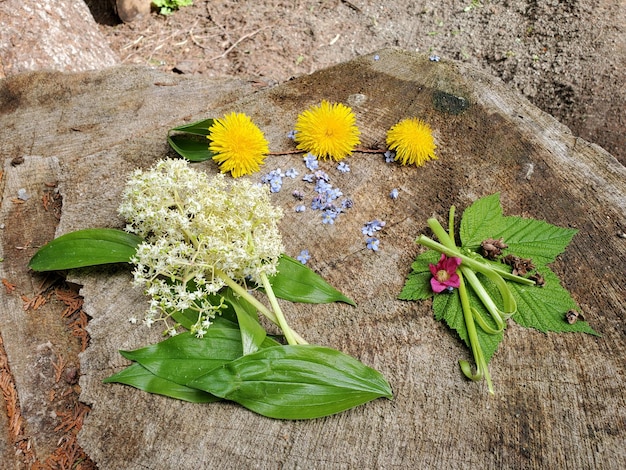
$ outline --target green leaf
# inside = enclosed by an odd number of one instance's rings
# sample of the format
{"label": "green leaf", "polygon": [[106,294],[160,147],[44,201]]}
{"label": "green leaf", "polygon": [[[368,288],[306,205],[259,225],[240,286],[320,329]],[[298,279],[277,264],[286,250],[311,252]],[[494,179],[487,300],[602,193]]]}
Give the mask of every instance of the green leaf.
{"label": "green leaf", "polygon": [[[185,384],[205,374],[209,371],[243,355],[243,348],[240,330],[236,324],[218,317],[208,329],[203,338],[198,338],[189,332],[185,332],[155,344],[133,351],[119,351],[125,358],[137,362],[157,376],[179,384]],[[270,338],[266,338],[260,346],[265,347],[270,347],[280,344]]]}
{"label": "green leaf", "polygon": [[[171,318],[183,327],[189,330],[195,325],[198,319],[198,312],[192,309],[188,309],[183,311],[177,311],[171,314]],[[232,306],[227,301],[224,308],[220,310],[219,318],[218,322],[223,322],[228,321],[233,327],[237,328],[237,317]],[[222,297],[219,293],[205,297],[211,305],[220,306]],[[191,290],[195,290],[192,280],[187,284]]]}
{"label": "green leaf", "polygon": [[138,363],[134,363],[123,370],[103,380],[104,383],[119,383],[129,385],[141,390],[151,393],[158,394],[194,403],[209,403],[223,400],[202,390],[195,389],[158,377],[142,366]]}
{"label": "green leaf", "polygon": [[275,295],[280,298],[293,302],[310,303],[318,304],[322,303],[341,302],[356,306],[355,302],[338,291],[313,271],[298,261],[286,255],[281,255],[278,266],[278,273],[269,279]]}
{"label": "green leaf", "polygon": [[429,267],[430,264],[435,264],[439,261],[440,254],[433,250],[429,250],[419,255],[412,264],[412,272],[408,275],[403,288],[398,297],[401,300],[421,300],[429,298],[433,296],[433,292],[430,283],[432,276]]}
{"label": "green leaf", "polygon": [[[168,134],[167,140],[171,147],[181,156],[190,161],[199,162],[213,158],[214,154],[209,148],[210,141],[206,138],[209,134],[209,128],[213,125],[214,119],[207,119],[171,128]],[[183,134],[170,135],[172,131],[182,132]],[[199,140],[197,136],[205,137]]]}
{"label": "green leaf", "polygon": [[257,351],[266,338],[266,332],[259,322],[257,311],[251,304],[241,297],[237,297],[231,289],[227,289],[224,294],[224,297],[230,305],[234,308],[240,328],[243,351],[244,355]]}
{"label": "green leaf", "polygon": [[503,238],[508,247],[504,253],[511,253],[519,257],[532,259],[534,265],[552,263],[568,246],[577,230],[559,227],[543,221],[516,217],[503,217],[505,229],[496,233],[492,238]]}
{"label": "green leaf", "polygon": [[214,124],[214,119],[210,118],[208,119],[202,120],[172,128],[170,131],[179,131],[197,135],[205,136],[209,136],[209,128]]}
{"label": "green leaf", "polygon": [[196,138],[183,135],[177,135],[173,136],[168,136],[168,142],[175,151],[184,158],[193,162],[200,162],[208,160],[212,158],[215,154],[209,148],[209,141],[207,140],[200,141]]}
{"label": "green leaf", "polygon": [[496,194],[479,199],[464,211],[461,222],[460,233],[463,248],[467,250],[476,251],[482,242],[489,238],[497,239],[502,238],[509,248],[504,253],[511,253],[522,258],[531,258],[535,264],[547,264],[553,262],[558,255],[564,251],[578,230],[558,227],[543,221],[510,216],[503,217],[498,192]]}
{"label": "green leaf", "polygon": [[481,242],[488,238],[494,238],[494,232],[499,232],[502,228],[503,220],[501,207],[499,197],[501,193],[497,193],[479,199],[463,211],[459,232],[463,247],[467,248],[480,246]]}
{"label": "green leaf", "polygon": [[263,349],[225,364],[188,384],[223,398],[234,401],[251,410],[267,417],[282,419],[312,419],[337,413],[381,397],[392,398],[392,392],[388,383],[380,373],[347,355],[327,347],[308,345],[280,346]]}
{"label": "green leaf", "polygon": [[114,263],[128,263],[136,251],[137,247],[143,240],[139,237],[121,230],[111,229],[85,229],[63,235],[51,241],[38,250],[29,262],[29,267],[35,271],[51,271]]}
{"label": "green leaf", "polygon": [[544,277],[545,283],[544,287],[532,286],[524,286],[514,283],[509,283],[518,305],[518,314],[513,316],[514,321],[521,326],[537,329],[542,332],[579,332],[598,335],[587,322],[579,320],[573,324],[567,323],[565,315],[571,309],[580,311],[576,303],[571,297],[568,291],[561,286],[559,279],[550,269],[540,265],[539,270]]}
{"label": "green leaf", "polygon": [[181,384],[185,384],[190,381],[225,363],[242,356],[243,352],[239,328],[231,323],[222,321],[217,317],[214,322],[208,329],[206,335],[202,338],[198,338],[189,332],[185,332],[155,344],[133,351],[119,351],[122,355],[128,359],[139,363],[156,376]]}

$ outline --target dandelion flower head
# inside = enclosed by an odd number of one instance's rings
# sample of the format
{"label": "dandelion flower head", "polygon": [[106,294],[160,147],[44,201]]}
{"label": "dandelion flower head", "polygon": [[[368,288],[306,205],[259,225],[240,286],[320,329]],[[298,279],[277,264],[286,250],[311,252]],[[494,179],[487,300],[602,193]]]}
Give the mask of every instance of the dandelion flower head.
{"label": "dandelion flower head", "polygon": [[436,147],[430,126],[422,120],[415,118],[409,118],[399,122],[390,128],[387,134],[386,142],[389,149],[395,152],[395,160],[404,165],[409,164],[414,164],[421,167],[426,161],[437,159],[434,152]]}
{"label": "dandelion flower head", "polygon": [[333,103],[323,100],[319,106],[314,106],[303,112],[298,116],[295,128],[296,132],[295,137],[297,148],[311,153],[319,158],[331,158],[338,161],[349,155],[360,142],[359,138],[360,132],[356,124],[356,117],[350,108],[340,103]]}
{"label": "dandelion flower head", "polygon": [[208,139],[210,139],[209,150],[215,153],[213,160],[219,164],[221,173],[230,172],[234,178],[259,171],[260,167],[269,151],[269,145],[262,132],[246,114],[233,112],[220,119],[215,119],[209,130]]}

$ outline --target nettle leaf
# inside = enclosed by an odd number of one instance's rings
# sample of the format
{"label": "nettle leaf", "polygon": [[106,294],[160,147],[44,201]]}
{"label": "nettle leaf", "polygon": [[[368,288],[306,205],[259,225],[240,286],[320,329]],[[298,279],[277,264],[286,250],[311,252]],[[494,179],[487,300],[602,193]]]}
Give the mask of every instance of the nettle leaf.
{"label": "nettle leaf", "polygon": [[138,363],[134,363],[123,370],[103,380],[103,383],[119,383],[132,386],[140,390],[194,403],[209,403],[223,400],[202,390],[195,389],[158,377]]}
{"label": "nettle leaf", "polygon": [[543,221],[516,217],[504,217],[505,228],[491,238],[503,238],[508,247],[504,253],[511,253],[519,257],[532,259],[535,264],[547,264],[552,262],[565,250],[578,230],[559,227]]}
{"label": "nettle leaf", "polygon": [[428,250],[418,256],[411,266],[412,270],[407,277],[404,287],[398,297],[401,300],[421,300],[429,298],[434,294],[431,287],[430,282],[432,275],[429,268],[429,264],[435,264],[439,261],[440,254],[432,250]]}
{"label": "nettle leaf", "polygon": [[135,255],[137,247],[143,240],[138,236],[116,229],[86,229],[72,232],[61,236],[51,241],[38,250],[29,262],[29,267],[35,271],[46,271],[61,270],[114,263],[129,263],[131,258]]}
{"label": "nettle leaf", "polygon": [[356,307],[355,302],[327,283],[324,279],[309,268],[298,261],[284,254],[279,258],[278,269],[278,273],[270,278],[270,282],[275,295],[279,298],[293,302],[321,304],[319,303],[343,302]]}
{"label": "nettle leaf", "polygon": [[268,347],[223,365],[187,385],[238,403],[247,408],[264,416],[281,419],[312,419],[337,413],[381,397],[392,398],[392,392],[388,383],[380,373],[352,357],[330,348],[310,345]]}
{"label": "nettle leaf", "polygon": [[521,326],[537,329],[542,332],[579,332],[598,335],[586,322],[580,320],[571,325],[566,319],[566,314],[570,309],[579,310],[579,308],[566,289],[561,286],[559,279],[550,269],[540,265],[539,270],[545,280],[545,285],[541,287],[535,286],[524,286],[514,283],[509,283],[518,305],[518,312],[512,319]]}
{"label": "nettle leaf", "polygon": [[502,238],[509,248],[503,253],[510,253],[523,258],[531,258],[535,264],[547,264],[553,262],[566,248],[578,230],[558,227],[543,221],[512,216],[503,217],[498,192],[496,194],[479,199],[465,210],[462,217],[460,229],[460,237],[464,249],[476,251],[482,242],[489,238],[497,239]]}
{"label": "nettle leaf", "polygon": [[498,232],[504,228],[503,222],[502,211],[499,198],[501,193],[497,193],[481,198],[476,201],[466,209],[463,213],[459,230],[459,234],[462,244],[465,248],[478,247],[486,238],[494,238],[493,232]]}

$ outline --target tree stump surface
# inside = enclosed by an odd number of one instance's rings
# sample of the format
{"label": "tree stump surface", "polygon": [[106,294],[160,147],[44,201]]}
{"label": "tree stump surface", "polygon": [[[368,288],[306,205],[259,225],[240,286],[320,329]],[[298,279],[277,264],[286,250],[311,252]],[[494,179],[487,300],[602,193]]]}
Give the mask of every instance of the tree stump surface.
{"label": "tree stump surface", "polygon": [[[164,135],[173,126],[234,111],[247,112],[265,133],[274,152],[294,148],[287,136],[300,112],[324,99],[349,104],[356,114],[364,147],[384,148],[386,130],[404,117],[419,117],[430,123],[435,135],[438,159],[419,168],[385,163],[380,154],[357,153],[347,159],[352,171],[341,175],[330,160],[320,162],[333,184],[354,201],[354,207],[338,217],[334,225],[323,225],[317,212],[294,213],[293,189],[312,196],[312,188],[298,179],[286,178],[282,190],[271,198],[286,211],[281,227],[287,255],[295,256],[305,248],[313,255],[308,264],[359,306],[282,304],[292,327],[310,342],[342,350],[384,373],[394,390],[394,400],[381,399],[334,416],[308,421],[267,420],[231,403],[200,405],[180,402],[101,380],[128,364],[118,353],[160,340],[160,331],[128,324],[132,315],[141,317],[148,303],[140,291],[131,288],[128,267],[73,270],[67,279],[82,285],[92,342],[80,358],[82,400],[92,408],[78,437],[82,447],[101,469],[302,468],[623,468],[626,464],[624,441],[626,424],[624,296],[626,251],[626,169],[604,150],[572,135],[568,129],[496,80],[474,68],[452,61],[431,62],[424,56],[393,50],[385,50],[258,92],[247,83],[178,77],[144,69],[116,68],[94,73],[17,75],[0,83],[0,148],[4,157],[1,276],[36,281],[24,268],[35,249],[53,237],[45,214],[35,209],[46,181],[57,181],[64,205],[55,236],[77,229],[95,227],[124,227],[116,212],[128,172],[170,155]],[[414,242],[432,215],[444,221],[451,204],[460,212],[478,198],[500,191],[504,214],[529,217],[580,230],[565,253],[552,266],[601,337],[578,334],[544,334],[511,324],[490,364],[496,395],[488,395],[485,384],[464,379],[456,361],[472,357],[456,335],[432,317],[431,301],[409,302],[396,300],[419,248]],[[23,310],[18,298],[3,295],[1,332],[21,397],[35,386],[37,345],[45,343],[45,328]],[[378,253],[366,249],[361,225],[373,219],[385,220]],[[262,174],[276,168],[306,171],[300,155],[268,156]],[[33,197],[21,204],[10,201],[22,187]],[[210,161],[196,166],[213,173],[217,167]],[[394,187],[401,194],[395,202],[387,196]]]}

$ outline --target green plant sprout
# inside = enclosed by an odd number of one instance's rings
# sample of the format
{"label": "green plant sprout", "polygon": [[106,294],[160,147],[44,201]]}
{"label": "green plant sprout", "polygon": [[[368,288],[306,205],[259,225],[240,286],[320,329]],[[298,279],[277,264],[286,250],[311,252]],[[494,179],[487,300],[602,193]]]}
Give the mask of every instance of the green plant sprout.
{"label": "green plant sprout", "polygon": [[172,14],[176,10],[180,8],[185,6],[189,6],[193,4],[193,0],[152,0],[152,4],[159,9],[159,14],[166,16]]}

